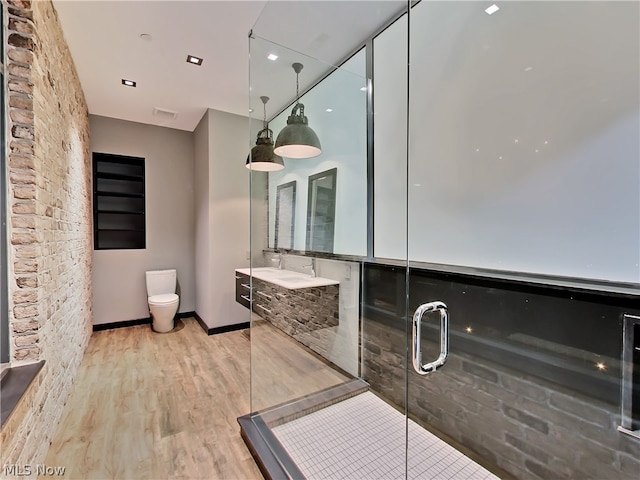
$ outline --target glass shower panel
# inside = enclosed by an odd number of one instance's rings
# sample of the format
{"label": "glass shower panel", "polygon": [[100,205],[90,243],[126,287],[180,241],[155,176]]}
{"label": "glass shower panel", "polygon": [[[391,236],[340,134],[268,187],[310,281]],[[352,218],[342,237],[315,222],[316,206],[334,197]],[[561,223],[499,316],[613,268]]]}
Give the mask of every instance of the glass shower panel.
{"label": "glass shower panel", "polygon": [[[343,430],[332,428],[330,421],[318,423],[309,415],[368,391],[368,385],[362,380],[360,291],[362,275],[362,258],[367,254],[367,96],[366,55],[364,49],[357,51],[338,68],[253,34],[250,39],[250,86],[252,139],[263,127],[263,104],[259,97],[267,95],[266,116],[275,141],[293,112],[298,79],[300,98],[309,125],[319,137],[322,152],[318,157],[297,159],[284,157],[284,169],[270,172],[251,170],[251,268],[246,273],[251,309],[251,404],[252,418],[267,449],[278,464],[295,477],[302,471],[316,470],[326,463],[325,475],[339,468],[335,451],[343,452],[347,436],[335,439],[333,450],[323,452],[312,442],[326,443],[326,433],[346,432],[340,411],[329,419],[341,423]],[[310,466],[300,449],[302,437],[306,450],[315,452]],[[295,62],[304,65],[297,78],[292,66]]]}
{"label": "glass shower panel", "polygon": [[[640,129],[639,112],[640,78],[639,5],[635,2],[503,2],[491,9],[479,2],[419,2],[410,13],[408,228],[409,286],[409,316],[421,305],[435,301],[447,305],[449,354],[443,366],[423,376],[410,368],[407,391],[409,420],[423,426],[497,475],[520,478],[633,478],[637,472],[638,444],[618,432],[621,384],[622,318],[637,314],[640,273]],[[442,463],[412,462],[413,455],[426,441],[408,428],[408,478],[428,478],[434,475],[479,477],[447,452]],[[419,322],[419,342],[409,334],[407,348],[421,347],[421,365],[440,356],[443,335],[440,310],[435,309]]]}

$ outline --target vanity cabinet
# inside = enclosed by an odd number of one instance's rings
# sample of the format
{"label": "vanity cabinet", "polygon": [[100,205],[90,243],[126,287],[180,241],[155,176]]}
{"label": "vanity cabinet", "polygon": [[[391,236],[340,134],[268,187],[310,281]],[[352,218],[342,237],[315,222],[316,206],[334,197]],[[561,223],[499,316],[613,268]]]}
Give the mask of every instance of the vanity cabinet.
{"label": "vanity cabinet", "polygon": [[[278,284],[258,278],[254,275],[251,285],[249,275],[236,271],[236,301],[246,307],[252,309],[254,313],[294,339],[328,359],[334,335],[339,324],[339,285],[337,281],[332,284],[298,288],[288,288]],[[314,280],[323,281],[323,279],[311,279]]]}
{"label": "vanity cabinet", "polygon": [[237,272],[235,274],[235,283],[236,301],[247,308],[250,308],[251,304],[251,295],[250,276]]}

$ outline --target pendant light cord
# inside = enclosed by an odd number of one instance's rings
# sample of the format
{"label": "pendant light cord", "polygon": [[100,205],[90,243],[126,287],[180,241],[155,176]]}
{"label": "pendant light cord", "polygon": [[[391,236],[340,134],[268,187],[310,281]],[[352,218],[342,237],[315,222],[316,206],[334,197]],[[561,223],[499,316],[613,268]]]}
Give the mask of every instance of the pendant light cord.
{"label": "pendant light cord", "polygon": [[268,127],[266,119],[266,102],[263,102],[263,128],[265,129]]}
{"label": "pendant light cord", "polygon": [[298,63],[297,62],[292,64],[292,68],[293,68],[296,74],[296,105],[300,103],[299,100],[300,96],[299,95],[299,74],[302,70],[304,66],[302,65],[304,64]]}

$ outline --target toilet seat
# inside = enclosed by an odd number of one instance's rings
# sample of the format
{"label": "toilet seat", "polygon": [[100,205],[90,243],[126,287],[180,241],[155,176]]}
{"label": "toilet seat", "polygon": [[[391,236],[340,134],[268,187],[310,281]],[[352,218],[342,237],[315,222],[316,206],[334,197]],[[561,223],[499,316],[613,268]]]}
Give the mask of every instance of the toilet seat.
{"label": "toilet seat", "polygon": [[156,295],[148,297],[148,301],[149,305],[158,305],[156,306],[164,305],[168,305],[179,301],[179,295],[172,293],[168,294],[164,294]]}

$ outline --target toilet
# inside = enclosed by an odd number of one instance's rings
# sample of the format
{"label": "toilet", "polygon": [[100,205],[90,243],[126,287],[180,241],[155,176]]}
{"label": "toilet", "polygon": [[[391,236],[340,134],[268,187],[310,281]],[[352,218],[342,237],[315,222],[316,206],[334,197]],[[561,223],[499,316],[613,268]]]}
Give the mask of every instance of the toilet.
{"label": "toilet", "polygon": [[174,327],[174,318],[179,306],[179,297],[176,293],[177,274],[175,269],[146,271],[146,285],[148,297],[148,306],[153,320],[152,327],[155,332],[163,333],[171,331]]}

